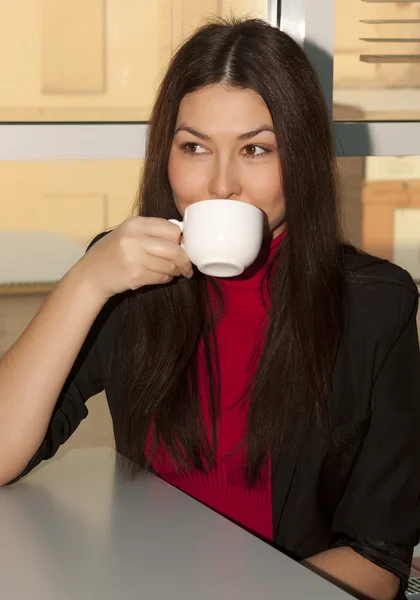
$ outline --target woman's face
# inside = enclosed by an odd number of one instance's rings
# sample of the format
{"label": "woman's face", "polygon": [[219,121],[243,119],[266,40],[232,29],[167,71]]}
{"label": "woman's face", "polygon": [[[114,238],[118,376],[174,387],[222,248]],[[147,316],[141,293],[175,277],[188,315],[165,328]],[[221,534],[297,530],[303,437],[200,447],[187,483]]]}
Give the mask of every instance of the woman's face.
{"label": "woman's face", "polygon": [[285,206],[282,188],[281,169],[271,115],[263,99],[251,89],[238,89],[219,84],[203,88],[184,97],[180,105],[168,165],[168,175],[177,208],[182,216],[189,205],[205,199],[229,199],[242,201],[258,207],[265,213],[270,231],[276,236],[282,230],[285,213]]}

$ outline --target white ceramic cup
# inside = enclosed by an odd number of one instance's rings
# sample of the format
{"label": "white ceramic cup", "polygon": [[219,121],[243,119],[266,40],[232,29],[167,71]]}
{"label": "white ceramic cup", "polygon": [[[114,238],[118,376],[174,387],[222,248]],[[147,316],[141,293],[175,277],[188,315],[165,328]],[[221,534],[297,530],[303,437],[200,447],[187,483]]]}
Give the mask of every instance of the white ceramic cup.
{"label": "white ceramic cup", "polygon": [[191,261],[204,274],[217,277],[232,277],[240,275],[243,271],[255,261],[261,248],[263,237],[264,215],[262,211],[254,206],[240,201],[223,199],[212,199],[197,202],[187,207],[183,222],[173,219],[169,221],[178,225],[183,233],[183,241],[182,245]]}

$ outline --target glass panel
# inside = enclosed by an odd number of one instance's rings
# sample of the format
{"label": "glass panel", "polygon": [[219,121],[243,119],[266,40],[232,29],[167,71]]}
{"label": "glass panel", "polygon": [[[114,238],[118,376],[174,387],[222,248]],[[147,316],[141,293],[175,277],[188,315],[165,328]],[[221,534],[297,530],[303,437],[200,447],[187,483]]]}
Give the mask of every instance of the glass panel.
{"label": "glass panel", "polygon": [[42,161],[26,162],[0,161],[0,224],[0,295],[20,292],[24,294],[31,292],[48,291],[83,254],[88,243],[97,233],[117,225],[130,215],[140,177],[141,163],[137,160],[117,161]]}
{"label": "glass panel", "polygon": [[[406,157],[349,157],[337,159],[341,175],[342,187],[344,229],[348,239],[357,246],[372,254],[392,261],[409,271],[420,289],[420,156],[408,156]],[[418,319],[420,332],[420,312]]]}
{"label": "glass panel", "polygon": [[5,0],[0,0],[0,55],[7,58],[0,65],[0,122],[61,121],[147,121],[157,87],[168,61],[178,45],[199,25],[212,16],[246,15],[273,18],[275,2],[266,0],[133,0],[39,0],[22,0],[16,3]]}
{"label": "glass panel", "polygon": [[335,0],[334,98],[334,120],[420,120],[420,0],[409,1],[393,0]]}

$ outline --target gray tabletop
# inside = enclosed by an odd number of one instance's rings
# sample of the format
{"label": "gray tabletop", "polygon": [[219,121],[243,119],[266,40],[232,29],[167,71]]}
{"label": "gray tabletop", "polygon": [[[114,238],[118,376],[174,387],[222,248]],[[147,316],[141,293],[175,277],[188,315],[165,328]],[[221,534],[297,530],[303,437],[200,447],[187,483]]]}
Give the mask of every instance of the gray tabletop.
{"label": "gray tabletop", "polygon": [[108,449],[73,450],[59,460],[53,461],[17,484],[0,489],[0,599],[11,600],[140,600],[248,600],[315,599],[330,600],[351,598],[347,594],[219,515],[158,478],[146,473],[131,481],[121,475],[118,457]]}

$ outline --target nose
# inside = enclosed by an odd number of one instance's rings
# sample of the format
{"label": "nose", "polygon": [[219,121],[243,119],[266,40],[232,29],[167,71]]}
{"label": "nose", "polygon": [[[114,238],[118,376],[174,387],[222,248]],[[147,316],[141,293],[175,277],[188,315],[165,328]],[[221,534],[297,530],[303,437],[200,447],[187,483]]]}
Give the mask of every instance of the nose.
{"label": "nose", "polygon": [[242,193],[242,188],[234,164],[230,161],[225,161],[219,158],[219,160],[215,160],[211,172],[209,182],[209,197],[215,198],[228,199],[233,197],[239,198]]}

